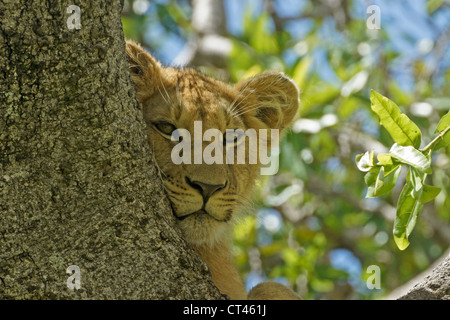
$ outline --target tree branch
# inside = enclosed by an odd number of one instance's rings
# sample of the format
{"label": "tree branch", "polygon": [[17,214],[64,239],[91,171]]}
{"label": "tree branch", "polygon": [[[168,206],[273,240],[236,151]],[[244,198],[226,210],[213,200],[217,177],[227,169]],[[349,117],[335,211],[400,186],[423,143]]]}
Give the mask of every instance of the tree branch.
{"label": "tree branch", "polygon": [[444,258],[429,274],[429,269],[420,275],[428,274],[422,281],[416,284],[404,295],[399,298],[399,300],[450,300],[450,254],[448,250]]}

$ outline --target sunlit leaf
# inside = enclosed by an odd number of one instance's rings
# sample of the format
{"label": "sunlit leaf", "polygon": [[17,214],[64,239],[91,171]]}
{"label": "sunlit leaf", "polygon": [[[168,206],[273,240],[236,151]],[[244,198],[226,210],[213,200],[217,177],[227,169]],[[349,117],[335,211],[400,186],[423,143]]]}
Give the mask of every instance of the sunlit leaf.
{"label": "sunlit leaf", "polygon": [[279,50],[275,35],[269,31],[269,26],[270,16],[267,14],[261,14],[254,23],[252,27],[252,32],[250,33],[250,37],[249,42],[253,49],[254,49],[258,52],[272,54],[277,54]]}
{"label": "sunlit leaf", "polygon": [[411,196],[415,199],[420,199],[422,195],[424,181],[425,179],[425,174],[421,172],[420,172],[413,167],[411,167],[408,174],[408,178],[407,181],[411,183],[413,187],[411,191]]}
{"label": "sunlit leaf", "polygon": [[292,77],[293,79],[296,83],[299,88],[304,88],[304,86],[308,72],[309,71],[312,64],[313,60],[312,56],[306,56],[298,62],[294,69]]}
{"label": "sunlit leaf", "polygon": [[341,103],[338,109],[338,117],[344,119],[351,115],[354,111],[358,109],[358,108],[361,104],[361,100],[360,99],[355,97],[356,96],[352,96],[344,98],[343,98]]}
{"label": "sunlit leaf", "polygon": [[356,164],[359,170],[363,172],[367,172],[368,171],[374,166],[373,159],[373,151],[369,153],[368,150],[366,153],[362,154],[358,154],[355,159],[356,160]]}
{"label": "sunlit leaf", "polygon": [[370,96],[372,110],[379,116],[381,125],[383,125],[392,137],[396,143],[402,146],[412,146],[416,148],[420,148],[421,138],[421,133],[419,128],[404,114],[402,114],[399,108],[393,101],[372,90]]}
{"label": "sunlit leaf", "polygon": [[[450,110],[447,114],[442,117],[439,123],[435,132],[443,132],[446,128],[450,126]],[[450,132],[449,130],[437,144],[434,148],[434,150],[441,149],[439,148],[445,147],[450,144]]]}
{"label": "sunlit leaf", "polygon": [[311,108],[317,105],[329,103],[335,101],[336,97],[340,96],[340,91],[335,87],[329,83],[324,81],[320,81],[312,83],[308,80],[305,84],[306,88],[301,88],[302,92],[301,97],[300,116],[304,115],[309,112]]}
{"label": "sunlit leaf", "polygon": [[433,186],[427,185],[423,185],[423,191],[420,200],[423,204],[424,203],[431,201],[439,195],[441,188]]}
{"label": "sunlit leaf", "polygon": [[132,18],[124,16],[122,16],[121,21],[122,19],[122,24],[124,33],[127,39],[129,39],[138,40],[140,31],[142,28],[143,22],[143,18],[139,16]]}
{"label": "sunlit leaf", "polygon": [[430,15],[431,14],[437,10],[444,4],[444,0],[428,0],[426,4],[427,11]]}
{"label": "sunlit leaf", "polygon": [[423,153],[411,146],[402,146],[396,143],[390,148],[390,155],[398,161],[402,163],[407,164],[413,167],[422,172],[427,173],[431,173],[430,161]]}
{"label": "sunlit leaf", "polygon": [[399,175],[401,171],[401,167],[402,166],[398,165],[392,170],[386,176],[384,167],[374,167],[368,172],[364,178],[366,183],[368,186],[368,190],[365,198],[377,197],[389,193],[396,184]]}
{"label": "sunlit leaf", "polygon": [[327,279],[323,279],[315,278],[311,280],[311,286],[315,291],[320,292],[327,292],[331,291],[334,287],[334,286],[333,282]]}
{"label": "sunlit leaf", "polygon": [[[383,167],[374,167],[370,169],[370,170],[364,177],[365,182],[369,189],[370,191],[370,188],[374,189],[377,182],[378,177],[380,173],[380,169]],[[374,197],[373,192],[370,193],[370,195],[368,190],[366,197]]]}
{"label": "sunlit leaf", "polygon": [[387,154],[379,154],[377,157],[377,159],[380,165],[386,166],[387,165],[393,165],[393,160],[391,156]]}
{"label": "sunlit leaf", "polygon": [[243,75],[241,79],[245,79],[250,78],[262,72],[262,69],[260,65],[255,64],[247,70],[246,71]]}
{"label": "sunlit leaf", "polygon": [[417,218],[421,210],[422,210],[423,204],[419,199],[414,199],[411,194],[414,188],[413,184],[410,180],[404,187],[400,195],[399,200],[397,206],[396,217],[394,223],[393,235],[398,248],[401,250],[405,250],[409,245],[409,241],[408,239],[416,223]]}

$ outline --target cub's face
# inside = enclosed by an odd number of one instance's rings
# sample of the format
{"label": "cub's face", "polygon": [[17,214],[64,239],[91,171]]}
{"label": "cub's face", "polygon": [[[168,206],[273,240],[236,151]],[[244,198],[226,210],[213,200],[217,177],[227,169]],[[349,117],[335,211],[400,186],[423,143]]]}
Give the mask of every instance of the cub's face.
{"label": "cub's face", "polygon": [[[192,69],[163,68],[156,60],[135,43],[128,41],[126,49],[129,59],[131,76],[136,86],[137,95],[144,109],[144,117],[148,127],[148,137],[175,215],[187,241],[197,245],[212,245],[223,237],[236,216],[250,204],[250,194],[260,169],[259,159],[256,163],[250,160],[252,150],[249,146],[249,139],[240,134],[226,135],[227,128],[241,133],[253,128],[258,135],[260,129],[282,129],[289,125],[296,113],[299,102],[299,93],[294,83],[281,73],[273,72],[265,73],[232,86],[206,76]],[[244,158],[238,159],[237,148],[244,148]],[[213,146],[221,146],[224,155],[217,153],[219,149],[211,151]],[[204,158],[210,154],[217,160],[212,163]],[[215,129],[213,137],[207,135],[208,129]],[[180,157],[187,161],[177,161]]]}

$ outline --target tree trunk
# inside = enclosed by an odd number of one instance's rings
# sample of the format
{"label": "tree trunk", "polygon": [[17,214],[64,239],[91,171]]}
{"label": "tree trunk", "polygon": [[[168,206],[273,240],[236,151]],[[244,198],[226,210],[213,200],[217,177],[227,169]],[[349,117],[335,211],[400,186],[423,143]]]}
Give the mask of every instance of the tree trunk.
{"label": "tree trunk", "polygon": [[[212,282],[206,266],[181,238],[158,176],[146,138],[145,126],[129,76],[120,17],[122,5],[120,1],[56,1],[4,0],[0,9],[0,254],[0,299],[215,299],[223,297]],[[74,3],[80,7],[80,25],[78,30],[73,8],[67,8]],[[72,274],[66,273],[68,266],[80,267]],[[79,278],[81,287],[73,289]]]}

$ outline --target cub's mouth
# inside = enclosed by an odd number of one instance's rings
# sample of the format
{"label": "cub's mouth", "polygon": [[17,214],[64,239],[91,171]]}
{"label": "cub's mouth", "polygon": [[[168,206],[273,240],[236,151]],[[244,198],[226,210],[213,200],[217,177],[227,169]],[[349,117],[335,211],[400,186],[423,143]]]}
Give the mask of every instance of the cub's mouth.
{"label": "cub's mouth", "polygon": [[208,217],[213,219],[219,222],[226,222],[230,219],[225,219],[221,220],[208,213],[206,210],[202,209],[196,211],[185,215],[181,217],[176,216],[178,220],[182,221],[189,217]]}
{"label": "cub's mouth", "polygon": [[198,215],[208,215],[208,213],[203,209],[199,209],[201,210],[198,210],[194,212],[187,214],[181,217],[179,217],[177,216],[178,219],[182,221],[191,216]]}

